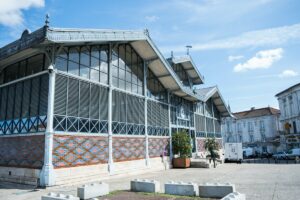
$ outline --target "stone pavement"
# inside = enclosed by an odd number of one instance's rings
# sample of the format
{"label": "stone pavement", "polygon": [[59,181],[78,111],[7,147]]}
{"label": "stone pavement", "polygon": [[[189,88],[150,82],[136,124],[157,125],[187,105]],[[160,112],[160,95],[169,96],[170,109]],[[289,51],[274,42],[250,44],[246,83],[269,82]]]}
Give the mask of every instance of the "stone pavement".
{"label": "stone pavement", "polygon": [[[161,187],[163,188],[164,183],[170,180],[179,181],[192,181],[197,183],[212,182],[229,182],[235,184],[237,192],[246,194],[247,200],[255,200],[259,199],[266,200],[291,200],[300,199],[300,164],[250,164],[223,164],[214,169],[193,168],[185,169],[173,169],[165,171],[152,172],[145,174],[117,177],[113,177],[105,182],[109,183],[111,191],[116,190],[128,190],[130,186],[130,180],[137,178],[154,179],[161,182]],[[53,187],[45,189],[39,189],[35,190],[34,187],[0,182],[0,200],[40,200],[41,195],[50,192],[52,192],[76,195],[76,186],[60,187]]]}

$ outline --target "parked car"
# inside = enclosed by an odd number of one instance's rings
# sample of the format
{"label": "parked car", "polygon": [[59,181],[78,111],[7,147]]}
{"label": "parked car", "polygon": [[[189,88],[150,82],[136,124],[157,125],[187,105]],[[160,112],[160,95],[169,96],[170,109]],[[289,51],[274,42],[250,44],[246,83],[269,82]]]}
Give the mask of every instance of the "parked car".
{"label": "parked car", "polygon": [[262,152],[260,155],[261,158],[270,158],[274,155],[272,153],[266,152]]}
{"label": "parked car", "polygon": [[254,149],[250,147],[246,147],[248,148],[243,148],[243,158],[254,158],[256,154],[255,153]]}
{"label": "parked car", "polygon": [[300,157],[300,148],[296,148],[289,150],[287,153],[287,158],[290,159],[295,159],[296,157]]}
{"label": "parked car", "polygon": [[286,159],[287,157],[287,156],[286,152],[278,152],[272,155],[274,156],[271,156],[275,159]]}

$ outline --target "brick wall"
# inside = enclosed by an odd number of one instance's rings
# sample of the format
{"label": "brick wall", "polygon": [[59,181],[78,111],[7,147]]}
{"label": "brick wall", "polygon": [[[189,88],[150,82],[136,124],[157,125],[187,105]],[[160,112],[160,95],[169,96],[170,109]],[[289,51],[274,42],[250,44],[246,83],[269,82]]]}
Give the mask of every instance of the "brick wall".
{"label": "brick wall", "polygon": [[108,138],[105,136],[79,136],[59,135],[55,135],[53,139],[53,164],[55,168],[68,167],[73,167],[77,166],[90,165],[103,163],[107,163],[108,159]]}
{"label": "brick wall", "polygon": [[145,138],[141,137],[113,137],[113,158],[114,162],[127,161],[133,160],[144,159],[145,157]]}
{"label": "brick wall", "polygon": [[150,158],[159,157],[163,155],[169,155],[169,138],[149,138],[148,142],[149,148],[149,156]]}
{"label": "brick wall", "polygon": [[45,135],[32,135],[30,136],[5,137],[0,137],[0,166],[6,166],[28,168],[41,169],[43,165],[44,155],[44,141]]}

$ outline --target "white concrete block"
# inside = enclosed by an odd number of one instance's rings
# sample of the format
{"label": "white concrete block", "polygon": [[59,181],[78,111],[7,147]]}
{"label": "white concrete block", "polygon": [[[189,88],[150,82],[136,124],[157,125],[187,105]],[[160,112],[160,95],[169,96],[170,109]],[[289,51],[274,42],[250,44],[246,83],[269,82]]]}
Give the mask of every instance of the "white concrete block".
{"label": "white concrete block", "polygon": [[231,193],[227,195],[223,198],[220,200],[246,200],[246,196],[247,195],[236,192],[232,192],[234,193]]}
{"label": "white concrete block", "polygon": [[47,195],[43,195],[41,198],[41,200],[79,200],[79,197],[76,197],[72,195],[67,195],[55,193],[50,192],[52,193],[48,193]]}
{"label": "white concrete block", "polygon": [[101,182],[96,183],[86,184],[81,187],[78,187],[77,190],[77,196],[81,199],[88,199],[97,197],[102,196],[109,194],[109,185],[105,183]]}
{"label": "white concrete block", "polygon": [[199,185],[199,195],[200,197],[209,198],[222,198],[231,193],[235,192],[235,185],[233,184],[227,183],[223,184],[219,183],[207,183]]}
{"label": "white concrete block", "polygon": [[198,188],[197,184],[190,182],[189,183],[179,182],[178,182],[171,181],[165,184],[165,193],[168,194],[174,195],[189,196],[198,196]]}
{"label": "white concrete block", "polygon": [[136,179],[132,181],[131,182],[131,191],[140,192],[145,192],[156,193],[160,192],[160,183],[158,181],[145,179]]}

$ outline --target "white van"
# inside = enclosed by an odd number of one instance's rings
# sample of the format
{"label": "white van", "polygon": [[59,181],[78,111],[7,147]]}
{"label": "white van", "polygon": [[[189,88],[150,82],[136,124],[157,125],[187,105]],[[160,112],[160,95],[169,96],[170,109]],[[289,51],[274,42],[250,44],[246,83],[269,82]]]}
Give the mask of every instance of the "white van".
{"label": "white van", "polygon": [[228,161],[232,161],[241,162],[243,158],[242,143],[225,143],[225,162]]}
{"label": "white van", "polygon": [[291,159],[295,159],[296,157],[300,157],[300,148],[295,148],[293,149],[292,149],[288,151],[286,157],[287,155],[287,158]]}

